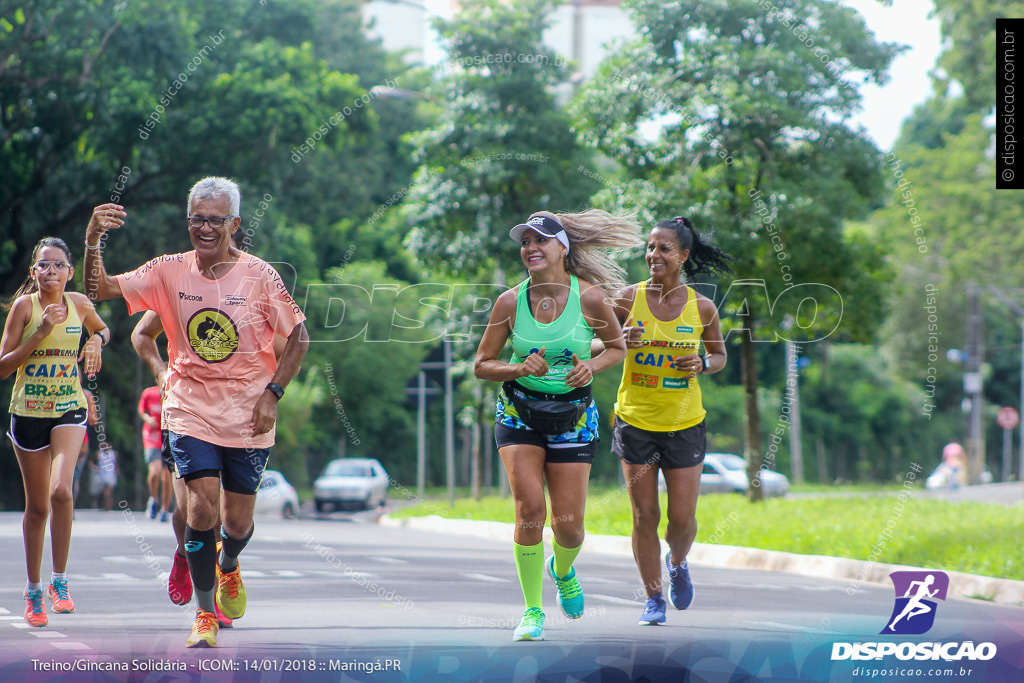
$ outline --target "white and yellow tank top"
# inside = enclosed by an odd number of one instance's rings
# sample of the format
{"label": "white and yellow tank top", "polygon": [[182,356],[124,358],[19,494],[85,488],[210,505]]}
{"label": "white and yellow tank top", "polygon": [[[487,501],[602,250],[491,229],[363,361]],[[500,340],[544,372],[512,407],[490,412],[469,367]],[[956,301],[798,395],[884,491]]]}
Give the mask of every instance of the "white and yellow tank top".
{"label": "white and yellow tank top", "polygon": [[697,303],[697,296],[692,287],[686,286],[687,300],[678,318],[667,321],[659,320],[652,313],[647,302],[648,281],[638,284],[630,314],[633,324],[641,327],[640,348],[628,348],[614,411],[622,420],[633,426],[650,431],[679,431],[699,424],[706,414],[697,377],[685,379],[686,372],[675,369],[672,365],[676,356],[698,352],[703,329]]}
{"label": "white and yellow tank top", "polygon": [[[50,333],[32,353],[27,361],[18,370],[10,404],[9,412],[18,416],[52,418],[73,410],[87,407],[80,381],[77,360],[82,329],[82,322],[77,310],[69,295],[65,293],[63,299],[69,313],[64,323],[54,326]],[[42,309],[38,293],[31,294],[32,310],[31,317],[23,332],[20,343],[24,343],[37,329],[42,321]]]}

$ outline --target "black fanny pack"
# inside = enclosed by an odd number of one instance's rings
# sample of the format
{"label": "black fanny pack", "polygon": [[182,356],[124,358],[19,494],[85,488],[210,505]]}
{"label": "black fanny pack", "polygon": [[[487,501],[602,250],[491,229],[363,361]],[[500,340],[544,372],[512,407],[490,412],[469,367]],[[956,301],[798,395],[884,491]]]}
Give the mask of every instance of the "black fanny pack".
{"label": "black fanny pack", "polygon": [[578,388],[565,394],[551,394],[533,391],[513,381],[503,382],[504,392],[515,408],[521,420],[532,429],[543,434],[560,434],[573,431],[592,401],[591,386]]}

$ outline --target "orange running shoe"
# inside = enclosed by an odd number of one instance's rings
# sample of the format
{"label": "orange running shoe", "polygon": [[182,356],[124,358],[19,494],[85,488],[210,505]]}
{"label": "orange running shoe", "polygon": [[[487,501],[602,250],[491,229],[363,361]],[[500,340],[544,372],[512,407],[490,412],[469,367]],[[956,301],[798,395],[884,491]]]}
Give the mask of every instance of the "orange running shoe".
{"label": "orange running shoe", "polygon": [[25,620],[30,626],[37,627],[43,627],[48,625],[48,618],[46,614],[42,589],[30,591],[26,590],[24,594],[26,602],[26,607],[24,615]]}
{"label": "orange running shoe", "polygon": [[189,603],[193,594],[193,588],[187,558],[181,556],[175,551],[172,562],[172,566],[168,580],[168,593],[171,600],[174,604],[180,605],[184,605]]}
{"label": "orange running shoe", "polygon": [[217,636],[219,628],[216,615],[212,612],[208,612],[197,608],[195,620],[192,631],[186,642],[186,647],[190,648],[209,647],[217,647]]}
{"label": "orange running shoe", "polygon": [[75,610],[75,605],[69,594],[69,587],[66,579],[54,579],[50,584],[48,588],[48,594],[50,598],[52,606],[53,613],[73,613]]}

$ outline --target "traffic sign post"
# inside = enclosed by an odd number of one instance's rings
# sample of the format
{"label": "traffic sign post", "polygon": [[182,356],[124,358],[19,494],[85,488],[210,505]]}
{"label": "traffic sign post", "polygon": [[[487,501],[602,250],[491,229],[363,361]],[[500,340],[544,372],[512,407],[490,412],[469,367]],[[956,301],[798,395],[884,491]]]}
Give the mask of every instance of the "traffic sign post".
{"label": "traffic sign post", "polygon": [[997,423],[1003,430],[1002,476],[1001,481],[1005,482],[1010,480],[1011,473],[1011,436],[1012,430],[1018,426],[1020,417],[1018,411],[1012,407],[1005,406],[1000,408],[997,414]]}

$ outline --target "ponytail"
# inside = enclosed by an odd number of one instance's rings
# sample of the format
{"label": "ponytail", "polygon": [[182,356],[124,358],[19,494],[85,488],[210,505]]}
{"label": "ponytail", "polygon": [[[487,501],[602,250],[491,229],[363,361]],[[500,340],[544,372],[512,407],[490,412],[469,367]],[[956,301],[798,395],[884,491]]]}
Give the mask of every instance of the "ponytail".
{"label": "ponytail", "polygon": [[682,264],[688,280],[699,274],[732,273],[728,262],[736,259],[717,248],[704,239],[694,228],[688,217],[679,216],[670,220],[664,220],[657,223],[655,227],[675,231],[681,250],[690,250],[689,258]]}

